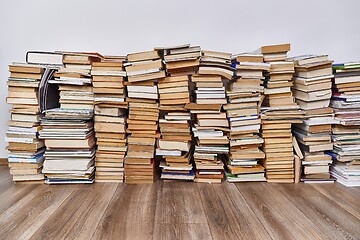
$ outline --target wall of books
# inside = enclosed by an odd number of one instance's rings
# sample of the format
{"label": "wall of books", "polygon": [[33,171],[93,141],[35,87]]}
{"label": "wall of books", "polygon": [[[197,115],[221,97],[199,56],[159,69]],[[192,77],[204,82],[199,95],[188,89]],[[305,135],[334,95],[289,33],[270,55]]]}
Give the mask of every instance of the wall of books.
{"label": "wall of books", "polygon": [[264,46],[253,52],[235,54],[205,50],[199,46],[185,45],[169,47],[157,47],[149,51],[133,53],[123,56],[106,56],[93,52],[42,52],[30,51],[26,53],[26,63],[15,62],[9,65],[8,92],[7,103],[12,106],[6,137],[10,172],[15,183],[32,183],[63,184],[105,182],[150,183],[157,181],[183,181],[204,183],[241,182],[257,181],[279,183],[305,182],[310,183],[338,182],[347,186],[360,186],[360,62],[336,64],[325,55],[303,55],[289,58],[290,44]]}

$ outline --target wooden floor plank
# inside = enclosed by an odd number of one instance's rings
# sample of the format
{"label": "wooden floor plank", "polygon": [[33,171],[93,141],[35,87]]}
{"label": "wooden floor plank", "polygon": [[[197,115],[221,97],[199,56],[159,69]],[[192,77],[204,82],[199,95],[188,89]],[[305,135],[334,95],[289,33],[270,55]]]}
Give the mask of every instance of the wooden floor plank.
{"label": "wooden floor plank", "polygon": [[[231,209],[231,212],[224,212],[228,215],[233,215],[234,219],[238,224],[239,229],[236,229],[243,240],[252,235],[252,239],[272,239],[262,224],[251,209],[235,185],[235,184],[226,182],[221,185],[215,185],[214,187],[221,199],[222,204],[224,205],[224,209]],[[238,225],[234,225],[235,228]]]}
{"label": "wooden floor plank", "polygon": [[244,232],[242,232],[243,227],[240,222],[237,222],[236,212],[234,213],[224,196],[218,194],[217,190],[218,191],[221,185],[215,186],[210,184],[206,184],[199,183],[197,185],[199,189],[201,198],[208,221],[211,233],[213,239],[244,239]]}
{"label": "wooden floor plank", "polygon": [[[299,209],[317,226],[322,229],[324,233],[328,235],[328,239],[357,239],[360,235],[360,220],[341,207],[339,205],[322,194],[309,185],[303,184],[294,184],[296,185],[280,186],[276,187]],[[360,211],[360,206],[356,208]],[[316,186],[320,188],[320,185]]]}
{"label": "wooden floor plank", "polygon": [[8,185],[5,189],[1,190],[0,195],[1,202],[0,207],[0,214],[4,212],[4,211],[12,206],[17,202],[25,198],[33,191],[38,187],[42,185],[34,184],[36,185],[24,184],[21,185],[17,184],[13,184],[13,183]]}
{"label": "wooden floor plank", "polygon": [[329,184],[311,184],[311,186],[324,195],[328,198],[335,202],[344,209],[355,216],[356,217],[360,219],[360,192],[354,191],[350,188],[348,188],[342,185],[334,183],[329,186],[327,185]]}
{"label": "wooden floor plank", "polygon": [[56,239],[54,238],[63,239],[88,239],[92,236],[96,226],[114,194],[118,184],[97,184],[95,185],[87,185],[81,186],[77,185],[77,188],[43,225],[39,230],[35,232],[31,239]]}
{"label": "wooden floor plank", "polygon": [[207,223],[207,221],[201,201],[199,201],[200,197],[198,190],[195,184],[190,184],[186,182],[160,182],[157,183],[159,187],[157,193],[157,201],[155,219],[155,223]]}
{"label": "wooden floor plank", "polygon": [[204,239],[209,240],[213,239],[210,233],[208,224],[206,223],[172,223],[168,224],[160,223],[156,223],[155,222],[153,239],[180,239],[202,240]]}
{"label": "wooden floor plank", "polygon": [[156,208],[156,200],[158,183],[153,184],[142,184],[138,185],[124,184],[122,191],[116,191],[115,194],[104,213],[102,218],[96,229],[92,239],[152,239],[154,228],[154,224]]}
{"label": "wooden floor plank", "polygon": [[38,187],[33,191],[35,196],[25,202],[19,201],[0,215],[0,236],[6,236],[5,239],[27,239],[35,233],[40,227],[74,190],[74,187],[65,188],[62,186],[47,186],[43,185]]}
{"label": "wooden floor plank", "polygon": [[[240,183],[236,185],[240,192],[244,197],[246,201],[263,224],[269,234],[275,239],[299,239],[299,237],[302,239],[326,239],[326,235],[316,226],[279,191],[277,189],[278,186],[283,184],[259,183]],[[288,186],[292,184],[284,184]]]}

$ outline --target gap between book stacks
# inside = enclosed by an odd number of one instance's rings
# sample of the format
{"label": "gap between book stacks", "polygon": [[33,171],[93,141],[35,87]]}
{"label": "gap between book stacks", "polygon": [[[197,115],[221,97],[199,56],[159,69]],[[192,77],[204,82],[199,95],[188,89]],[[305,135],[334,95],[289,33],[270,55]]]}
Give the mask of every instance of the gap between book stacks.
{"label": "gap between book stacks", "polygon": [[220,183],[225,179],[230,182],[264,181],[276,183],[332,183],[336,181],[347,186],[360,186],[360,62],[336,64],[325,55],[303,55],[289,58],[290,44],[264,46],[255,51],[236,54],[204,50],[199,46],[184,45],[157,48],[149,51],[131,53],[126,56],[104,56],[95,52],[70,52],[60,51],[50,52],[30,51],[26,53],[26,63],[15,62],[9,65],[8,92],[7,103],[12,105],[11,115],[6,136],[8,154],[8,164],[15,183],[34,183],[63,184],[105,182],[150,183],[157,181],[184,181],[204,183]]}

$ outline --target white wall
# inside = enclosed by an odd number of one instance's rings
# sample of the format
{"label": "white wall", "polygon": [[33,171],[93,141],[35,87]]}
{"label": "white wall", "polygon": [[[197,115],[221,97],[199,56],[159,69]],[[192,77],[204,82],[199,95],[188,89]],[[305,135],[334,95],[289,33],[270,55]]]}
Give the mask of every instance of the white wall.
{"label": "white wall", "polygon": [[9,107],[5,102],[6,95],[7,65],[14,61],[25,61],[26,50],[58,50],[81,51],[97,51],[103,54],[121,55],[126,53],[151,49],[156,46],[160,46],[187,43],[198,45],[207,50],[215,50],[236,53],[255,50],[263,45],[289,42],[292,43],[290,56],[308,53],[328,54],[335,62],[360,60],[360,33],[359,29],[360,17],[360,1],[304,0],[300,1],[278,0],[261,1],[257,0],[240,1],[212,0],[167,0],[155,1],[143,0],[137,1],[95,0],[57,0],[0,0],[0,89],[2,97],[0,103],[0,157],[6,157],[4,137],[6,130],[6,123],[9,117]]}

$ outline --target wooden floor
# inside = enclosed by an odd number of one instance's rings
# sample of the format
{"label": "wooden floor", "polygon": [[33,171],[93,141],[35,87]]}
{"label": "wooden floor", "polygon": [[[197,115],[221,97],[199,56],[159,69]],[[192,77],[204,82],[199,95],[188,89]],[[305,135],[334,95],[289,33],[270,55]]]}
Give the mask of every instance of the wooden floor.
{"label": "wooden floor", "polygon": [[13,184],[6,166],[0,166],[0,239],[146,239],[310,239],[360,239],[360,188],[346,188],[339,184],[327,184],[323,185],[251,183],[235,184],[225,183],[218,185],[187,183],[169,183],[159,182],[148,185],[104,184],[53,186],[45,185]]}

